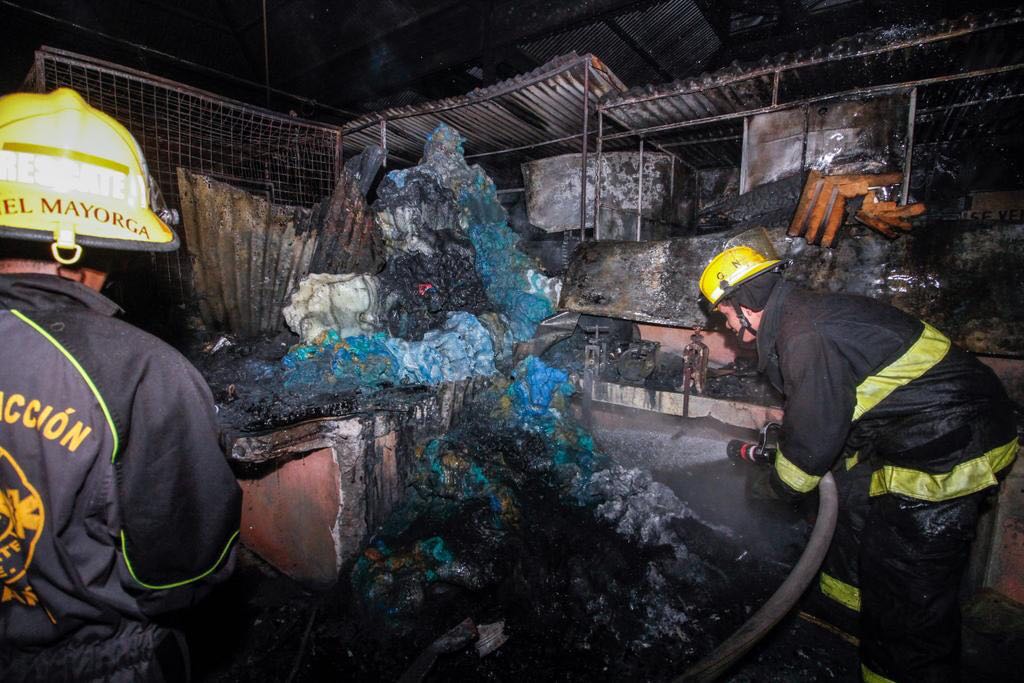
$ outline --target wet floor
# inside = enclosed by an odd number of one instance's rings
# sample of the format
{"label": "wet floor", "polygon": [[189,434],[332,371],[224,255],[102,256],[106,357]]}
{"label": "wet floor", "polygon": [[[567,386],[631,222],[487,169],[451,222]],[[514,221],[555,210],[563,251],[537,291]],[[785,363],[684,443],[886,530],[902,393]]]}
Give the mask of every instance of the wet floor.
{"label": "wet floor", "polygon": [[[729,439],[757,440],[757,433],[705,418],[689,420],[634,409],[595,410],[593,430],[598,447],[617,454],[618,460],[650,469],[655,479],[669,486],[718,535],[708,538],[706,542],[727,547],[733,544],[741,551],[734,558],[732,573],[762,572],[762,579],[774,589],[798,558],[813,525],[816,501],[808,501],[798,509],[776,501],[759,500],[750,492],[750,464],[728,460],[725,447]],[[841,636],[801,618],[799,605],[723,678],[728,681],[860,681],[856,647]]]}
{"label": "wet floor", "polygon": [[[310,593],[247,555],[233,584],[190,623],[198,679],[214,681],[269,680],[320,680],[342,676],[362,680],[398,680],[437,638],[468,617],[478,625],[502,623],[507,643],[483,658],[470,645],[440,656],[411,680],[547,678],[558,680],[665,680],[673,678],[727,637],[772,593],[799,553],[811,523],[805,511],[747,501],[745,473],[724,457],[723,433],[708,424],[692,424],[680,437],[678,425],[647,413],[643,422],[601,415],[594,430],[596,445],[618,462],[594,472],[591,489],[602,493],[595,503],[583,504],[567,495],[566,480],[541,464],[546,441],[516,432],[497,433],[479,424],[439,447],[437,461],[453,466],[459,457],[479,466],[475,478],[492,482],[486,496],[463,496],[456,506],[440,500],[421,507],[390,536],[377,539],[332,592]],[[789,620],[731,676],[736,680],[843,680],[856,668],[853,649],[834,636],[804,622]],[[515,501],[515,523],[501,524],[507,512],[492,501],[506,495]]]}

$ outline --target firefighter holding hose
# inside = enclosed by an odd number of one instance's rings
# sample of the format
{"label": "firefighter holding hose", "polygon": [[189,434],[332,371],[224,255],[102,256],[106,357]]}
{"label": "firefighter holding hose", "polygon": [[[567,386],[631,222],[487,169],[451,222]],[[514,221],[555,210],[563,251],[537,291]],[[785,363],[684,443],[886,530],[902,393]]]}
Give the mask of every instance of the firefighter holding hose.
{"label": "firefighter holding hose", "polygon": [[770,476],[770,490],[783,499],[798,499],[814,490],[822,476],[832,470],[840,493],[840,514],[835,536],[813,592],[859,629],[862,674],[865,681],[958,681],[960,630],[958,592],[983,499],[990,495],[1009,471],[1018,451],[1015,419],[1009,399],[995,374],[932,326],[883,303],[865,297],[805,291],[780,277],[781,262],[748,245],[738,244],[714,256],[699,279],[700,291],[743,343],[756,344],[759,369],[785,397],[784,421]]}
{"label": "firefighter holding hose", "polygon": [[99,293],[119,252],[162,252],[178,248],[177,236],[152,209],[152,184],[139,146],[123,125],[88,105],[75,91],[61,89],[49,94],[15,94],[0,98],[0,518],[0,680],[187,680],[188,654],[179,633],[161,625],[161,617],[194,604],[232,570],[240,513],[240,492],[220,448],[212,394],[197,371],[167,344],[113,317],[119,307]]}

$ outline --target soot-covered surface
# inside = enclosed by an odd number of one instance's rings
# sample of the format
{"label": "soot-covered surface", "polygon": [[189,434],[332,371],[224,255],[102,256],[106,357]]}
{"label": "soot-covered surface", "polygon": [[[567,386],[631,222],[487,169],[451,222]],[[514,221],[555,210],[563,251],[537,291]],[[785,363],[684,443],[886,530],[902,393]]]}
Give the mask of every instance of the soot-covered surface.
{"label": "soot-covered surface", "polygon": [[[230,440],[239,435],[265,432],[315,418],[348,415],[355,412],[398,408],[411,405],[433,389],[423,386],[402,386],[360,387],[333,383],[293,385],[286,382],[286,369],[280,360],[297,340],[294,335],[282,334],[247,341],[221,337],[194,346],[185,352],[210,385],[218,411],[218,419],[226,439]],[[226,339],[218,350],[211,351],[219,339]]]}
{"label": "soot-covered surface", "polygon": [[[674,438],[679,423],[597,416],[596,445],[569,420],[535,408],[525,417],[513,383],[496,402],[480,405],[453,432],[422,447],[408,500],[328,593],[312,594],[249,557],[233,583],[207,610],[193,643],[199,680],[318,680],[339,676],[370,680],[397,680],[432,642],[468,616],[478,625],[503,622],[507,643],[483,658],[470,645],[439,657],[429,670],[428,681],[469,677],[502,681],[525,674],[565,680],[599,679],[661,680],[671,678],[723,640],[775,589],[799,552],[809,526],[804,514],[787,509],[746,509],[742,474],[720,456],[721,442],[711,430]],[[755,654],[735,680],[816,680],[836,678],[844,668],[829,635],[797,623],[785,625],[778,642]],[[556,382],[542,401],[561,413],[568,409]]]}

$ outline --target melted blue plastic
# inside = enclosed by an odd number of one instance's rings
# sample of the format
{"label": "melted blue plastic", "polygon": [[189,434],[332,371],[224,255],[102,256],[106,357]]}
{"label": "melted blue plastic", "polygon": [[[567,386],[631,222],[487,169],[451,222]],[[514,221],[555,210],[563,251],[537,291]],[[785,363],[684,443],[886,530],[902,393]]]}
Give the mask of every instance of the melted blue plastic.
{"label": "melted blue plastic", "polygon": [[301,344],[293,347],[282,360],[285,371],[285,387],[293,389],[306,385],[332,382],[354,388],[375,388],[385,385],[435,385],[442,382],[462,380],[473,376],[493,374],[495,353],[490,335],[474,315],[463,312],[450,313],[443,328],[426,333],[421,341],[409,341],[379,333],[342,338],[335,330],[328,330],[319,344]]}
{"label": "melted blue plastic", "polygon": [[507,213],[498,199],[495,185],[480,168],[470,168],[464,157],[463,140],[457,131],[442,123],[433,131],[425,147],[424,162],[435,169],[454,193],[461,209],[468,236],[476,251],[476,268],[483,281],[488,297],[497,310],[507,317],[515,341],[525,341],[532,337],[538,323],[555,312],[554,305],[542,291],[538,263],[517,248],[519,237],[508,225]]}

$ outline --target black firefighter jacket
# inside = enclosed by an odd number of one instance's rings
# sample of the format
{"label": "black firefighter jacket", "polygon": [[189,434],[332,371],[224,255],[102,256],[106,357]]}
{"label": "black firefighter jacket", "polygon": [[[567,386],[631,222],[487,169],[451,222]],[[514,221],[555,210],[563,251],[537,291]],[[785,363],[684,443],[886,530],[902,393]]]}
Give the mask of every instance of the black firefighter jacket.
{"label": "black firefighter jacket", "polygon": [[240,514],[240,492],[220,448],[211,393],[199,374],[182,356],[160,340],[112,317],[118,306],[84,286],[50,275],[0,276],[0,535],[0,649],[33,650],[73,638],[83,642],[112,638],[129,623],[147,623],[151,617],[190,605],[231,572]]}
{"label": "black firefighter jacket", "polygon": [[809,492],[844,453],[849,467],[868,458],[873,469],[869,492],[873,496],[889,493],[935,503],[990,488],[1007,472],[1017,453],[1015,422],[1009,400],[994,373],[931,326],[882,303],[860,296],[808,292],[783,281],[775,287],[765,308],[757,336],[759,367],[786,397],[783,429],[773,476],[774,487],[789,495]]}

